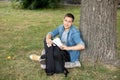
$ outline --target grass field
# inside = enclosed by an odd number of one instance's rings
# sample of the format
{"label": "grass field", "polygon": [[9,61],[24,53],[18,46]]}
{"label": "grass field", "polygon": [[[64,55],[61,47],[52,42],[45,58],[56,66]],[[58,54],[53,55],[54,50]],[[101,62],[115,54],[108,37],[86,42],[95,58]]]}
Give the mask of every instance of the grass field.
{"label": "grass field", "polygon": [[[44,37],[47,33],[48,32],[52,30],[57,26],[62,23],[63,16],[68,12],[73,12],[71,13],[75,14],[75,25],[78,26],[79,26],[80,11],[79,7],[65,7],[54,10],[52,9],[32,10],[28,10],[12,9],[12,8],[9,2],[0,2],[0,80],[120,80],[120,69],[112,67],[109,68],[109,69],[104,66],[99,64],[95,66],[85,65],[84,64],[81,68],[69,69],[70,73],[66,79],[63,74],[56,74],[52,76],[46,76],[45,72],[40,67],[40,66],[39,62],[36,62],[29,60],[28,56],[33,53],[40,55],[43,48],[43,41]],[[120,53],[120,10],[118,10],[117,25],[117,52]]]}

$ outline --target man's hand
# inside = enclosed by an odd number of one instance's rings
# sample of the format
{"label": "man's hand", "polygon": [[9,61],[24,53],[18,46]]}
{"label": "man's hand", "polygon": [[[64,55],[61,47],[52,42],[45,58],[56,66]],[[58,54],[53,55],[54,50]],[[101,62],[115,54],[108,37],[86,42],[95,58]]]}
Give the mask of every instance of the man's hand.
{"label": "man's hand", "polygon": [[46,39],[46,42],[48,47],[52,46],[53,43],[51,39]]}
{"label": "man's hand", "polygon": [[61,48],[59,49],[64,50],[69,50],[69,47],[64,45],[59,47]]}

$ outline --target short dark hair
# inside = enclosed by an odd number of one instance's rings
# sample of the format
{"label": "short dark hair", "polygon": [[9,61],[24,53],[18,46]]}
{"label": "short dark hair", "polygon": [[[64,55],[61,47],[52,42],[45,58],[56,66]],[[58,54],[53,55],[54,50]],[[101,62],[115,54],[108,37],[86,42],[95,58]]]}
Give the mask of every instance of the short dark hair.
{"label": "short dark hair", "polygon": [[64,17],[69,17],[73,19],[72,22],[74,21],[74,15],[70,13],[68,13],[63,17],[66,18]]}

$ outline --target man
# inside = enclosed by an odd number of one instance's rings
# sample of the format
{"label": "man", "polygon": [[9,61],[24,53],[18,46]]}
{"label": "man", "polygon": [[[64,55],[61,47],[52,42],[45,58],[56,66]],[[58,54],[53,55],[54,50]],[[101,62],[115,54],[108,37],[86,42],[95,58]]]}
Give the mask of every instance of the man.
{"label": "man", "polygon": [[[63,24],[57,27],[57,28],[50,32],[46,35],[46,40],[45,40],[48,46],[51,46],[53,44],[53,40],[51,39],[53,39],[57,36],[59,36],[60,39],[63,45],[62,45],[58,47],[62,50],[64,50],[69,51],[67,52],[71,55],[70,56],[71,61],[69,62],[65,62],[65,67],[67,68],[80,67],[81,65],[79,61],[80,54],[80,50],[86,49],[85,48],[85,47],[84,43],[81,38],[80,35],[81,35],[79,30],[73,25],[74,19],[74,18],[73,14],[69,13],[68,12],[65,16],[64,15]],[[34,55],[30,55],[30,59],[35,60],[40,60],[40,56]]]}

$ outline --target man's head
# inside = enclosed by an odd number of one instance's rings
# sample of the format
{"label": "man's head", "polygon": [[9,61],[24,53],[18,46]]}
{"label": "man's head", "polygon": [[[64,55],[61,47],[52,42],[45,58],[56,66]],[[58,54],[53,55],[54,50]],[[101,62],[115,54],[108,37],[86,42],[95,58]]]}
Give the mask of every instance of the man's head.
{"label": "man's head", "polygon": [[63,17],[66,18],[64,17],[68,17],[72,18],[72,22],[74,22],[74,15],[70,13],[68,13]]}
{"label": "man's head", "polygon": [[65,29],[69,29],[73,23],[74,21],[74,17],[71,13],[67,13],[64,17],[63,24]]}

